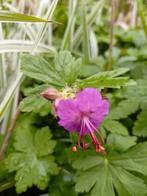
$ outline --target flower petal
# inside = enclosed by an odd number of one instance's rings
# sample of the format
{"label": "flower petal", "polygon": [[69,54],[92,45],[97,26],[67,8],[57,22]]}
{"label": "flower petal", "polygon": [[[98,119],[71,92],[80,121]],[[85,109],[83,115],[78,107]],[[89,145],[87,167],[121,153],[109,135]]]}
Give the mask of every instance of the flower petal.
{"label": "flower petal", "polygon": [[69,131],[76,131],[80,126],[80,117],[79,119],[80,114],[75,102],[73,99],[70,99],[66,100],[61,100],[58,105],[57,110],[57,114],[60,119],[58,123],[62,126]]}
{"label": "flower petal", "polygon": [[99,127],[101,122],[103,121],[106,116],[107,114],[108,116],[109,110],[109,101],[107,100],[102,100],[101,105],[98,106],[96,111],[90,114],[89,117],[90,122],[94,125],[94,127],[98,128]]}
{"label": "flower petal", "polygon": [[97,89],[91,88],[87,88],[85,89],[79,93],[77,95],[76,100],[78,107],[81,112],[86,112],[95,111],[97,106],[100,104],[101,104],[102,100],[102,97],[100,93]]}

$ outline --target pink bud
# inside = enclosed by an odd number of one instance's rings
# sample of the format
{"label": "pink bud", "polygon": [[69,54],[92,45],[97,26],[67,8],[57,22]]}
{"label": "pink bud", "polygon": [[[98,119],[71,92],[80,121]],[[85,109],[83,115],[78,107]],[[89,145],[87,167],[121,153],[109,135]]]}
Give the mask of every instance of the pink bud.
{"label": "pink bud", "polygon": [[47,89],[40,94],[45,98],[49,100],[54,100],[58,98],[59,94],[59,93],[56,89],[52,88],[49,88]]}

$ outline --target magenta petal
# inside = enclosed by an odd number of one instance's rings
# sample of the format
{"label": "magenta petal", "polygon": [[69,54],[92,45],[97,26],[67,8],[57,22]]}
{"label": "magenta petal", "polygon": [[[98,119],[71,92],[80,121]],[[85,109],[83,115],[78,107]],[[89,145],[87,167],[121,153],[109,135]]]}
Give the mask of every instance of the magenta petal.
{"label": "magenta petal", "polygon": [[74,131],[78,128],[80,121],[79,123],[80,117],[79,119],[80,114],[78,109],[77,108],[75,101],[73,99],[70,99],[66,100],[61,100],[58,105],[57,110],[57,114],[60,119],[58,123],[62,126],[69,131]]}
{"label": "magenta petal", "polygon": [[99,128],[100,124],[108,114],[109,112],[109,101],[107,100],[103,100],[101,103],[103,104],[99,105],[99,107],[97,107],[97,110],[89,116],[89,118],[92,124],[97,128]]}
{"label": "magenta petal", "polygon": [[58,122],[60,126],[62,126],[67,130],[70,132],[72,132],[76,131],[77,127],[77,125],[74,121],[60,120]]}
{"label": "magenta petal", "polygon": [[87,88],[85,89],[79,93],[77,95],[76,100],[79,110],[83,112],[94,111],[95,111],[96,107],[101,103],[102,99],[102,97],[100,93],[97,89],[91,88]]}

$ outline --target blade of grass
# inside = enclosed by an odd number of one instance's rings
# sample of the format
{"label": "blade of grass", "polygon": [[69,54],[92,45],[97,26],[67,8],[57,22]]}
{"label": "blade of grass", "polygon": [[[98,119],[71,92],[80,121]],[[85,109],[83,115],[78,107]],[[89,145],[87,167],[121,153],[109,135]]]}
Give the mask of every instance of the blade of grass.
{"label": "blade of grass", "polygon": [[[13,86],[10,85],[7,91],[5,96],[0,105],[0,119],[2,119],[4,114],[5,114],[8,107],[11,103],[20,83],[23,78],[22,73],[20,73],[18,72],[17,76],[18,76],[14,83],[13,82]],[[0,150],[0,157],[2,158],[6,150],[7,145],[10,137],[12,133],[14,125],[15,125],[15,118],[9,123],[10,125],[10,126],[6,133],[5,137],[4,138],[3,143]],[[36,39],[37,41],[33,45],[33,49],[37,50],[38,53],[38,46],[40,47],[45,46],[45,49],[52,48],[54,47],[49,47],[43,44],[39,44],[39,43],[41,40],[38,32],[38,37]],[[51,18],[58,1],[56,0],[57,1],[52,1],[50,8],[47,13],[48,18]],[[15,98],[14,101],[12,105],[12,114],[13,112],[13,107],[15,112],[15,109],[17,101]],[[20,48],[18,48],[23,50],[19,51],[21,50],[18,51],[21,52],[23,51],[24,53],[24,46],[21,41]],[[43,36],[42,33],[45,33],[46,29],[43,28],[43,30],[40,35]],[[41,25],[47,27],[47,25],[45,24]],[[15,40],[12,40],[13,43],[14,45]],[[28,44],[27,41],[22,41],[24,42]],[[14,51],[14,46],[12,51],[13,53]],[[56,51],[54,50],[52,54]],[[42,49],[39,51],[42,52]],[[2,50],[3,52],[5,51],[3,50]],[[17,96],[14,97],[17,98]],[[16,51],[16,46],[15,49]],[[20,41],[19,39],[18,41]],[[3,47],[2,49],[4,49]],[[21,78],[20,76],[21,74]],[[17,116],[16,114],[15,116]],[[29,43],[30,45],[30,42]],[[9,51],[10,53],[10,50]]]}
{"label": "blade of grass", "polygon": [[[1,60],[0,67],[0,78],[1,88],[0,88],[3,92],[4,91],[4,87],[5,89],[7,83],[6,68],[5,54],[1,54],[0,59]],[[8,117],[9,113],[6,113],[4,116],[4,117],[1,127],[1,131],[2,129],[1,133],[5,132],[6,125],[8,121]],[[2,25],[0,22],[0,40],[3,40],[3,36]]]}
{"label": "blade of grass", "polygon": [[[0,78],[1,88],[4,88],[6,85],[6,80],[8,79],[6,79],[5,64],[5,57],[2,53],[1,57],[0,61],[1,59],[0,68]],[[0,22],[0,40],[3,40],[3,38],[2,25]]]}
{"label": "blade of grass", "polygon": [[[19,72],[18,76],[22,75],[21,76],[21,78],[19,81],[19,77],[14,81],[16,82],[12,84],[14,85],[9,87],[7,92],[6,95],[6,99],[3,99],[1,104],[0,107],[0,118],[2,118],[4,113],[5,113],[8,107],[12,101],[15,93],[23,77],[21,72],[20,74]],[[6,150],[8,143],[10,137],[12,133],[14,125],[15,125],[15,120],[17,117],[11,120],[13,121],[9,124],[11,124],[4,138],[3,143],[0,150],[0,157],[3,158],[3,156]],[[53,12],[56,6],[58,1],[53,1],[49,11],[47,12],[48,18],[52,17]],[[38,48],[39,45],[42,45],[38,43],[40,42],[40,38],[39,36],[35,39],[37,40],[33,46],[33,50]],[[44,31],[44,27],[42,33],[44,33],[46,29]],[[46,27],[46,23],[45,25],[42,25]],[[18,80],[18,85],[16,85],[17,83]],[[15,105],[14,103],[13,106]],[[17,116],[16,114],[15,116]],[[42,37],[42,34],[41,35]]]}
{"label": "blade of grass", "polygon": [[[31,24],[25,23],[19,23],[20,27],[24,30],[25,30],[26,33],[31,40],[34,40],[36,36],[36,33],[32,25],[31,27]],[[10,10],[10,11],[15,12],[16,12],[20,11],[7,2],[4,2],[4,6]]]}
{"label": "blade of grass", "polygon": [[90,54],[90,58],[96,58],[98,55],[98,43],[95,32],[94,32],[92,28],[90,28],[89,31],[89,40]]}
{"label": "blade of grass", "polygon": [[113,40],[114,34],[113,36],[114,32],[114,27],[115,13],[115,1],[113,0],[111,0],[111,14],[110,29],[110,40],[109,47],[109,51],[108,64],[107,62],[105,69],[106,67],[106,71],[108,71],[112,69],[113,67],[112,68],[113,60],[112,56],[113,44]]}
{"label": "blade of grass", "polygon": [[131,18],[130,23],[131,28],[135,28],[137,15],[137,4],[136,0],[135,0],[133,1],[132,2]]}
{"label": "blade of grass", "polygon": [[[100,13],[103,8],[105,3],[105,0],[101,0],[95,4],[94,5],[91,10],[87,17],[87,23],[89,27],[96,19],[97,15],[99,15],[99,11]],[[82,31],[82,26],[80,26],[77,30],[75,34],[74,38],[72,42],[72,48],[76,48],[80,42],[82,40],[80,40],[82,37],[83,29]]]}
{"label": "blade of grass", "polygon": [[146,35],[147,37],[147,27],[146,18],[144,14],[144,10],[143,1],[141,0],[137,0],[138,13],[140,17],[143,28]]}
{"label": "blade of grass", "polygon": [[70,0],[69,3],[69,11],[68,18],[68,22],[64,35],[63,40],[61,46],[61,50],[63,50],[67,48],[70,48],[70,43],[71,39],[70,37],[72,26],[74,25],[75,19],[75,14],[77,6],[78,1],[76,0],[72,1],[74,0]]}
{"label": "blade of grass", "polygon": [[87,22],[86,5],[86,1],[84,0],[82,0],[82,18],[83,34],[83,50],[84,58],[83,58],[85,63],[88,63],[90,58],[89,47],[89,42],[88,27],[89,29]]}
{"label": "blade of grass", "polygon": [[[53,35],[52,37],[53,33],[53,27],[52,29],[53,24],[51,23],[49,24],[48,25],[48,32],[47,41],[49,42],[46,42],[50,45],[52,45],[52,41]],[[51,6],[51,0],[48,0],[48,5]]]}
{"label": "blade of grass", "polygon": [[48,22],[48,20],[46,19],[41,18],[29,15],[18,13],[7,11],[5,11],[1,10],[0,13],[0,21],[3,22],[34,22],[32,23],[37,22]]}
{"label": "blade of grass", "polygon": [[[47,23],[44,23],[41,27],[36,37],[33,48],[32,49],[32,53],[34,53],[38,45],[42,39],[47,29]],[[46,20],[51,20],[52,17],[57,5],[58,1],[59,0],[53,0],[52,3],[49,8],[47,14],[46,12],[46,17],[44,17],[48,19]]]}
{"label": "blade of grass", "polygon": [[23,78],[23,76],[21,72],[16,78],[16,79],[13,80],[13,82],[11,82],[11,84],[5,94],[3,100],[2,98],[2,102],[0,104],[0,120],[1,122],[3,115],[4,117],[4,114],[12,100],[14,96],[16,90],[21,83],[21,82]]}
{"label": "blade of grass", "polygon": [[[33,41],[21,40],[0,40],[0,53],[17,52],[31,52],[32,50],[33,45],[34,47],[34,43]],[[54,55],[56,52],[55,48],[52,46],[48,46],[44,44],[39,44],[37,48],[36,52],[46,52],[52,54],[50,55]]]}

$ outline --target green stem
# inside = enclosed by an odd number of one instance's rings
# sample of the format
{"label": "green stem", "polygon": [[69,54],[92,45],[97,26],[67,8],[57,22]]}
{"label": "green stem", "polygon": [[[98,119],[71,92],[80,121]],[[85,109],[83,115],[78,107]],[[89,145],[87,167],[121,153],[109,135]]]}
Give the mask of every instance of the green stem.
{"label": "green stem", "polygon": [[8,129],[8,131],[7,131],[2,144],[0,150],[0,160],[2,160],[6,151],[9,141],[9,140],[11,136],[16,123],[16,121],[18,117],[20,114],[20,109],[18,108],[14,117],[12,120],[10,127]]}

